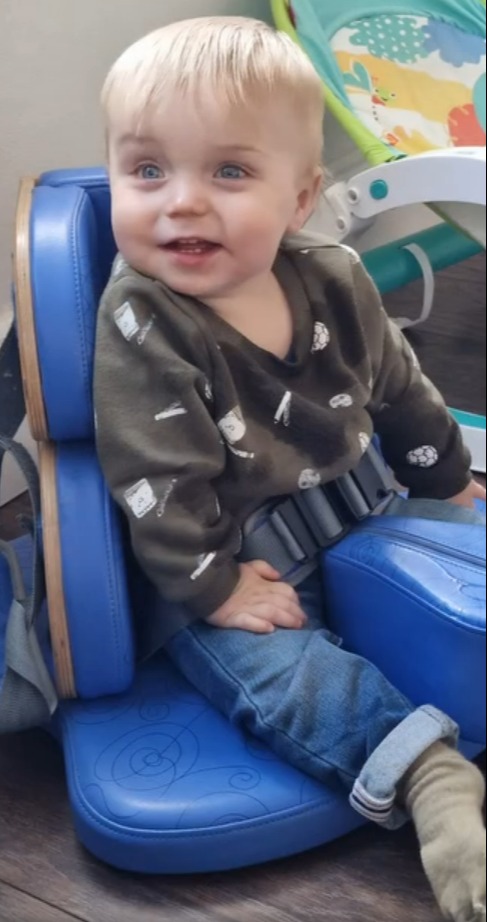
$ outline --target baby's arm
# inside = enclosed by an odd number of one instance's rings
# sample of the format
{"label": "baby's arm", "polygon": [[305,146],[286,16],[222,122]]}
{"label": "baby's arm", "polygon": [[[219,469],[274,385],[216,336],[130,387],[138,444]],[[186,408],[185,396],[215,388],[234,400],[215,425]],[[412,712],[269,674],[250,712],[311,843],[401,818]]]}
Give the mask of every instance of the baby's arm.
{"label": "baby's arm", "polygon": [[487,495],[485,488],[479,483],[472,479],[466,488],[461,493],[449,498],[449,501],[457,505],[469,508],[475,508],[475,501],[477,500],[486,501]]}
{"label": "baby's arm", "polygon": [[98,453],[110,490],[128,519],[134,552],[144,570],[161,594],[169,600],[184,602],[198,618],[211,615],[231,596],[240,580],[240,570],[235,558],[240,546],[240,530],[233,518],[219,506],[213,483],[221,475],[226,463],[226,450],[211,414],[211,390],[202,370],[205,360],[205,342],[200,335],[195,348],[202,361],[192,364],[190,350],[184,346],[190,337],[181,321],[174,334],[164,328],[164,320],[159,318],[150,283],[128,277],[114,284],[105,296],[99,313],[95,367],[95,397]]}
{"label": "baby's arm", "polygon": [[473,484],[470,469],[470,455],[463,442],[460,428],[449,412],[441,395],[428,378],[424,376],[414,352],[404,336],[394,323],[387,318],[378,292],[361,263],[357,262],[353,267],[356,295],[370,354],[372,368],[373,392],[369,407],[384,455],[400,483],[409,489],[412,496],[456,501],[464,505],[471,505],[480,488]]}

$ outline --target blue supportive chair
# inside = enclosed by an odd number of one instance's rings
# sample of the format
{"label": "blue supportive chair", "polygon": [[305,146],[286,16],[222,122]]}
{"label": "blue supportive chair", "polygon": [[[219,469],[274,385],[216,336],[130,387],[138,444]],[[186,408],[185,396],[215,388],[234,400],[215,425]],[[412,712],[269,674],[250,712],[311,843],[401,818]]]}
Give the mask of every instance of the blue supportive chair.
{"label": "blue supportive chair", "polygon": [[[124,537],[123,526],[109,496],[96,458],[93,427],[92,370],[96,308],[116,250],[110,227],[110,200],[106,174],[100,170],[59,171],[22,184],[18,207],[15,270],[16,313],[29,423],[38,445],[42,490],[42,529],[53,663],[61,703],[52,728],[63,748],[76,831],[84,845],[100,859],[125,870],[154,873],[183,873],[223,870],[274,859],[325,843],[358,827],[363,822],[341,797],[280,761],[260,743],[233,728],[181,676],[163,654],[137,667],[133,621],[149,615],[154,598],[137,571]],[[459,721],[470,753],[480,752],[485,743],[483,694],[485,617],[482,611],[482,567],[477,560],[478,535],[471,533],[471,546],[449,559],[444,547],[435,546],[435,534],[423,535],[422,542],[366,532],[351,536],[336,549],[336,568],[328,554],[329,588],[336,624],[348,645],[375,657],[416,701],[444,704]],[[349,566],[355,567],[357,591],[370,593],[364,582],[369,563],[375,564],[386,556],[385,579],[371,586],[372,620],[351,617],[357,601],[350,594]],[[445,612],[445,589],[465,566],[470,567],[469,593],[458,578]],[[409,568],[408,584],[404,592],[394,585],[394,574],[403,558]],[[0,559],[0,587],[6,583],[6,570]],[[424,558],[435,571],[432,582],[424,568]],[[347,594],[341,591],[342,578],[348,582]],[[417,633],[411,657],[412,627]],[[389,557],[385,542],[395,549]]]}

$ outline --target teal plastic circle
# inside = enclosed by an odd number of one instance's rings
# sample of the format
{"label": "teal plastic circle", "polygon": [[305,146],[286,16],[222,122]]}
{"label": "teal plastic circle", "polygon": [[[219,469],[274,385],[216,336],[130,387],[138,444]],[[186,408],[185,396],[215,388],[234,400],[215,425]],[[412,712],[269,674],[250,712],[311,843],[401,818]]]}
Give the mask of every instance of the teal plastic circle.
{"label": "teal plastic circle", "polygon": [[389,188],[388,183],[384,180],[375,180],[371,185],[370,189],[370,193],[373,199],[377,201],[383,200],[387,198],[389,194]]}

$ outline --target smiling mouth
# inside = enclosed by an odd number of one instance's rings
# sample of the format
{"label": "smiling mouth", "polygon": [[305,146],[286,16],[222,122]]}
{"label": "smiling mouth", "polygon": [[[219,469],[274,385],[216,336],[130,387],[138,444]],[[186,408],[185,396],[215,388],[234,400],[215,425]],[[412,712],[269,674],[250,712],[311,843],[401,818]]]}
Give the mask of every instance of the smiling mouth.
{"label": "smiling mouth", "polygon": [[163,246],[163,249],[176,253],[192,255],[204,255],[215,251],[222,248],[219,244],[198,238],[182,238],[174,240]]}

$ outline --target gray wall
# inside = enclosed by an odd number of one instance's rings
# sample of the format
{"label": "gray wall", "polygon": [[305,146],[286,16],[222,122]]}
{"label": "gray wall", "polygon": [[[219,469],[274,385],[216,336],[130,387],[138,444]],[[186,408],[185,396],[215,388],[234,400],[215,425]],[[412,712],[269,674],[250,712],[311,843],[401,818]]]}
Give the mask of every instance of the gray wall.
{"label": "gray wall", "polygon": [[98,109],[99,90],[109,66],[126,46],[147,32],[170,21],[202,15],[223,14],[246,15],[268,19],[269,7],[267,0],[0,0],[0,307],[8,298],[13,212],[19,178],[26,174],[37,174],[45,169],[100,163],[103,157]]}

